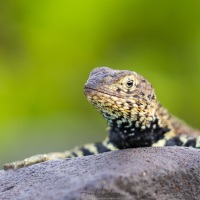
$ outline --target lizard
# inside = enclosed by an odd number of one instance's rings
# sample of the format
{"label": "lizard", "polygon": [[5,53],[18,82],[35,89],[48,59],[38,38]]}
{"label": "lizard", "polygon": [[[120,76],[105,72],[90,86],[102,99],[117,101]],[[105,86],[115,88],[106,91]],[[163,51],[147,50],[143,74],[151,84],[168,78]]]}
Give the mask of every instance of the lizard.
{"label": "lizard", "polygon": [[110,151],[130,148],[147,147],[181,146],[188,147],[200,148],[200,131],[197,130],[191,127],[181,120],[169,113],[158,101],[153,87],[149,81],[134,71],[124,70],[116,70],[106,67],[99,67],[92,70],[88,79],[84,87],[84,93],[89,102],[101,113],[106,120],[108,125],[107,131],[108,135],[104,141],[91,144],[87,144],[81,147],[77,147],[69,151],[61,152],[56,152],[45,154],[41,154],[27,158],[22,161],[18,161],[4,165],[4,170],[15,169],[50,160],[69,158],[92,155]]}

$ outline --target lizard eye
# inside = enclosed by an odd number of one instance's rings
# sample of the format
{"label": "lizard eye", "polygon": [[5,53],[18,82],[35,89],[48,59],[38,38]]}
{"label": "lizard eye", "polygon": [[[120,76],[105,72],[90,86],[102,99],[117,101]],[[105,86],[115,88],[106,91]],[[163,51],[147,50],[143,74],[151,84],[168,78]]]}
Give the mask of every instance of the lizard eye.
{"label": "lizard eye", "polygon": [[131,88],[133,85],[133,80],[129,80],[129,82],[128,80],[126,84],[128,88]]}

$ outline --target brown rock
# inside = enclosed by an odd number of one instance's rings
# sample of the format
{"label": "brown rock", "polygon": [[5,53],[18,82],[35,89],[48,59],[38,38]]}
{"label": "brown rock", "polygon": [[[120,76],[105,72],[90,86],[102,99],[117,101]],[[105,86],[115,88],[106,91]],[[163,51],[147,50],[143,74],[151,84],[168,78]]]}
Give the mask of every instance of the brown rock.
{"label": "brown rock", "polygon": [[0,170],[0,200],[7,200],[13,199],[18,200],[23,200],[27,199],[34,200],[44,200],[48,199],[53,200],[93,200],[98,199],[111,200],[150,200],[157,199],[162,200],[181,199],[196,200],[200,199],[200,150],[192,148],[172,147],[166,147],[162,148],[144,148],[121,150],[97,155],[65,160],[50,161],[43,163],[16,170],[4,171]]}

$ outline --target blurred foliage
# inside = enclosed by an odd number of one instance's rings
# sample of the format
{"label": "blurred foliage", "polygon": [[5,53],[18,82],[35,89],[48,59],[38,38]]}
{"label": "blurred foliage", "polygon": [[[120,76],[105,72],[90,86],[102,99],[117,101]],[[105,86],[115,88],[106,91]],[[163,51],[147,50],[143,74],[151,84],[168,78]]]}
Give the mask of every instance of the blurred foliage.
{"label": "blurred foliage", "polygon": [[94,1],[90,0],[80,1],[60,0],[56,1],[50,0],[19,1],[15,0],[1,1],[0,12],[0,143],[0,164],[40,153],[52,151],[62,151],[84,143],[102,140],[106,134],[105,130],[106,124],[97,112],[87,101],[83,94],[83,87],[91,70],[96,67],[105,65],[113,68],[133,70],[145,76],[154,86],[160,102],[172,112],[194,126],[200,128],[199,120],[200,112],[199,102],[200,98],[200,22],[200,1],[173,1],[119,0],[108,0]]}

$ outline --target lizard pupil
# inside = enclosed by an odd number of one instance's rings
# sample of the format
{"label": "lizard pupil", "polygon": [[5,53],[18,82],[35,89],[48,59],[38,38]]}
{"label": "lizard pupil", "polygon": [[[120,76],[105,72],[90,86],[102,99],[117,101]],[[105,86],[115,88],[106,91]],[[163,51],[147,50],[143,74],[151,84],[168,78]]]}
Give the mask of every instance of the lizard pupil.
{"label": "lizard pupil", "polygon": [[128,88],[131,88],[133,85],[133,81],[131,80],[129,81],[128,81],[126,85],[127,85]]}

